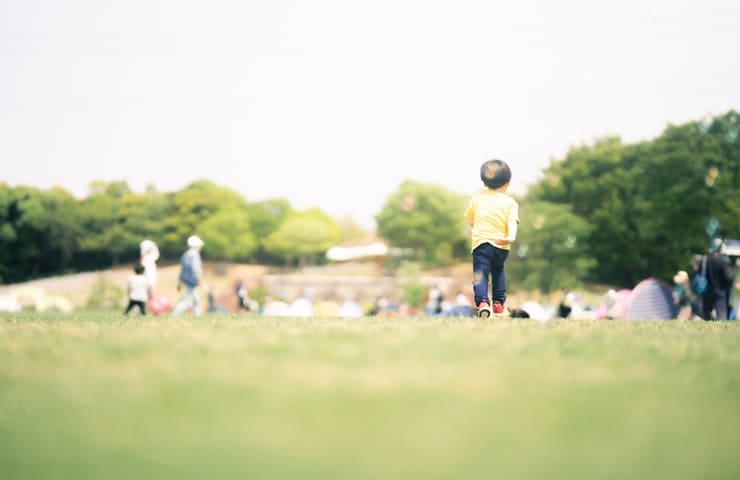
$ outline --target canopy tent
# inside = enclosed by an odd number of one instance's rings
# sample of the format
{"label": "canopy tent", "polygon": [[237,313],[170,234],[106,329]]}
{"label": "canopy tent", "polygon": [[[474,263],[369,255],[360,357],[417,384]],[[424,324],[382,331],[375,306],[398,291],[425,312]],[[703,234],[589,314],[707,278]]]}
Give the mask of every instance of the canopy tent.
{"label": "canopy tent", "polygon": [[389,254],[389,246],[384,240],[372,237],[365,239],[349,242],[336,246],[330,248],[326,253],[328,259],[334,261],[342,261],[355,260],[364,258],[383,257]]}
{"label": "canopy tent", "polygon": [[720,252],[721,253],[728,256],[740,257],[740,240],[725,240],[722,245]]}

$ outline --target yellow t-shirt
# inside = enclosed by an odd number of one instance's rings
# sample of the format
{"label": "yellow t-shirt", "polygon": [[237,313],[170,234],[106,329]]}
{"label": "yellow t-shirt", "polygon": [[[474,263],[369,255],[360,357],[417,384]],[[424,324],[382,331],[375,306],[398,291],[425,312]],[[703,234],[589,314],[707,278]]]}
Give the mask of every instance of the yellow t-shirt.
{"label": "yellow t-shirt", "polygon": [[471,242],[471,251],[483,243],[490,243],[498,248],[509,250],[512,245],[495,245],[494,240],[508,237],[508,226],[510,221],[519,221],[518,210],[518,203],[509,195],[488,188],[484,188],[473,194],[464,213],[465,218],[472,223]]}

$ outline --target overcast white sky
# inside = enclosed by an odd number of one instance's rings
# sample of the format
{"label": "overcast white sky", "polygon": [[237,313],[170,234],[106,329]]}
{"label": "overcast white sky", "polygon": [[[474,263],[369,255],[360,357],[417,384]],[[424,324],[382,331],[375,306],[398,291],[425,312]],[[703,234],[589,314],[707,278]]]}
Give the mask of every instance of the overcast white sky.
{"label": "overcast white sky", "polygon": [[740,108],[740,4],[733,0],[508,1],[352,0],[124,0],[0,0],[0,181],[46,188],[57,184],[81,197],[92,180],[126,180],[138,192],[151,182],[161,191],[178,190],[194,179],[207,178],[242,193],[248,202],[284,196],[298,209],[316,206],[337,217],[349,214],[367,225],[405,178],[440,184],[466,195],[479,188],[478,166],[489,158],[503,158],[513,167],[513,192],[522,194],[553,158],[562,158],[570,147],[607,135],[620,135],[625,142],[654,138],[670,123],[678,124]]}

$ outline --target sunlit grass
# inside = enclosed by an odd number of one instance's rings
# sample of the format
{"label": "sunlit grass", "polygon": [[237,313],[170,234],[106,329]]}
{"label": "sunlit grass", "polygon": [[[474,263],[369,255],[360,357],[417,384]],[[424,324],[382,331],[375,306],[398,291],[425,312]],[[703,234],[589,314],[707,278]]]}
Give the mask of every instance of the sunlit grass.
{"label": "sunlit grass", "polygon": [[42,316],[0,316],[0,478],[689,478],[740,478],[740,328],[733,322],[620,322],[562,321],[545,324],[524,320],[436,319],[285,319],[250,317],[122,317],[113,315]]}

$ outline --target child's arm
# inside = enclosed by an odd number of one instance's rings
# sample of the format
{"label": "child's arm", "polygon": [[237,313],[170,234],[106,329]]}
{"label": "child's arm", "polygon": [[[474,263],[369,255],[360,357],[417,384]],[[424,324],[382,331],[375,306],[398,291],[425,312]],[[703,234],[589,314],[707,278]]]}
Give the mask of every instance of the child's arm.
{"label": "child's arm", "polygon": [[507,223],[508,236],[495,240],[494,243],[498,245],[508,245],[514,242],[516,238],[518,231],[518,224],[519,222],[518,213],[510,216]]}
{"label": "child's arm", "polygon": [[471,227],[474,225],[474,218],[475,214],[472,202],[472,200],[471,200],[468,205],[464,213],[464,216]]}

